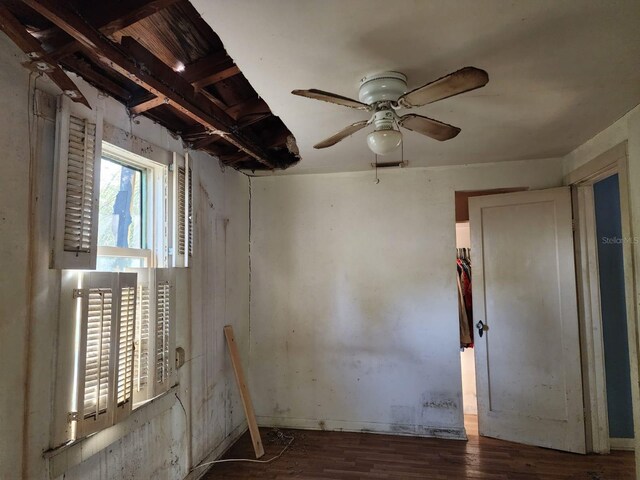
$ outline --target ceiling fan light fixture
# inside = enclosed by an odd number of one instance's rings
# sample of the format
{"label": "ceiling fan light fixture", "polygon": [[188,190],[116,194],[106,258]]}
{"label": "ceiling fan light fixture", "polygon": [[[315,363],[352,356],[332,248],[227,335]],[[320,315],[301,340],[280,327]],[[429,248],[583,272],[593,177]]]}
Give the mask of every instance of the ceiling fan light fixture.
{"label": "ceiling fan light fixture", "polygon": [[371,151],[376,154],[381,156],[386,155],[394,151],[401,145],[402,139],[402,134],[400,131],[393,129],[384,129],[380,130],[376,130],[367,136],[367,143]]}

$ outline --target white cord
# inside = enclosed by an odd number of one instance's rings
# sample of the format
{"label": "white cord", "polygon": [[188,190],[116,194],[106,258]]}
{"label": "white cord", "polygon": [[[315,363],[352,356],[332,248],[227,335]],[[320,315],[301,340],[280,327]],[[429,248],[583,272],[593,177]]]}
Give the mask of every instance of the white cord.
{"label": "white cord", "polygon": [[281,452],[277,455],[268,460],[242,459],[227,459],[217,460],[201,464],[193,468],[198,468],[215,464],[233,462],[241,462],[258,463],[265,464],[270,463],[281,457],[284,453],[294,441],[294,437],[292,436]]}

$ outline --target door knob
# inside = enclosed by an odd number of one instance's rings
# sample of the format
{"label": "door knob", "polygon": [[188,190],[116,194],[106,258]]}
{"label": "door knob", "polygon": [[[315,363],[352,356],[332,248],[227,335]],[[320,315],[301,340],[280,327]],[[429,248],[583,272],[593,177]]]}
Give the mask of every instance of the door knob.
{"label": "door knob", "polygon": [[476,325],[476,326],[478,330],[479,337],[482,337],[484,332],[489,330],[489,326],[485,324],[481,321],[478,321]]}

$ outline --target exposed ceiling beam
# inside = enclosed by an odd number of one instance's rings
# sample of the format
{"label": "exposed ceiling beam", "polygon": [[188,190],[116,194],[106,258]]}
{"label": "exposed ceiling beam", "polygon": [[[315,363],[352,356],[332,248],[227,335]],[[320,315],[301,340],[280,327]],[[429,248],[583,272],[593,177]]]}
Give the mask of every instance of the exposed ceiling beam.
{"label": "exposed ceiling beam", "polygon": [[132,115],[138,115],[146,111],[164,104],[168,103],[166,99],[161,97],[152,97],[154,98],[139,101],[135,103],[129,109]]}
{"label": "exposed ceiling beam", "polygon": [[136,2],[126,1],[121,3],[120,9],[114,9],[113,6],[105,2],[104,7],[105,12],[111,19],[104,23],[99,29],[104,35],[110,35],[138,22],[175,4],[179,0],[139,0]]}
{"label": "exposed ceiling beam", "polygon": [[189,127],[187,127],[182,130],[178,132],[183,139],[187,140],[191,140],[201,138],[208,135],[209,131],[200,124],[196,124]]}
{"label": "exposed ceiling beam", "polygon": [[126,89],[99,72],[93,69],[89,63],[75,56],[68,56],[61,60],[61,65],[69,70],[72,70],[89,82],[95,85],[101,90],[119,98],[127,101],[131,96],[131,93]]}
{"label": "exposed ceiling beam", "polygon": [[65,31],[93,53],[99,62],[130,79],[157,97],[165,97],[169,105],[219,135],[269,168],[274,168],[279,162],[255,141],[250,140],[246,134],[238,131],[237,125],[227,114],[194,90],[189,83],[136,42],[131,39],[123,38],[122,46],[126,53],[88,25],[78,15],[54,0],[22,0],[26,4]]}
{"label": "exposed ceiling beam", "polygon": [[239,128],[245,128],[261,121],[272,116],[272,114],[269,110],[269,112],[259,113],[255,113],[247,116],[242,119],[238,124]]}
{"label": "exposed ceiling beam", "polygon": [[232,65],[234,66],[229,67],[205,77],[192,83],[195,89],[198,90],[241,73],[240,69],[236,65]]}
{"label": "exposed ceiling beam", "polygon": [[91,108],[87,100],[75,84],[57,64],[47,62],[45,58],[45,53],[41,45],[26,29],[5,6],[0,5],[0,28],[16,45],[24,51],[31,60],[28,65],[35,70],[41,71],[47,74],[56,85],[68,96],[74,101],[85,105]]}
{"label": "exposed ceiling beam", "polygon": [[191,83],[195,82],[209,75],[217,73],[223,69],[233,66],[233,61],[227,54],[225,50],[214,52],[206,56],[201,58],[190,64],[185,66],[182,76],[184,79]]}
{"label": "exposed ceiling beam", "polygon": [[210,145],[218,140],[219,138],[218,136],[213,134],[209,134],[209,135],[200,139],[191,142],[192,146],[195,150],[198,150]]}
{"label": "exposed ceiling beam", "polygon": [[[91,23],[103,34],[109,36],[134,24],[178,2],[180,0],[129,0],[115,4],[112,2],[98,2],[92,4],[92,8],[87,11]],[[51,59],[62,58],[66,55],[74,53],[80,49],[81,45],[76,39],[62,45],[49,53]]]}
{"label": "exposed ceiling beam", "polygon": [[244,117],[250,115],[268,113],[272,113],[265,101],[260,98],[252,98],[248,100],[232,106],[226,110],[226,113],[236,120],[242,119]]}

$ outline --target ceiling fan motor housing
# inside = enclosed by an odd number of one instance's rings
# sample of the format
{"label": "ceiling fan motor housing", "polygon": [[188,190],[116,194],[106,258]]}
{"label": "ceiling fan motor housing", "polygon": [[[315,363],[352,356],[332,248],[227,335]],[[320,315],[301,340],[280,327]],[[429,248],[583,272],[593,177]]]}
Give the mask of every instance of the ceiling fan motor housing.
{"label": "ceiling fan motor housing", "polygon": [[403,74],[399,72],[383,72],[364,77],[360,82],[359,95],[359,100],[369,106],[382,101],[395,102],[406,92],[407,86],[407,77]]}

